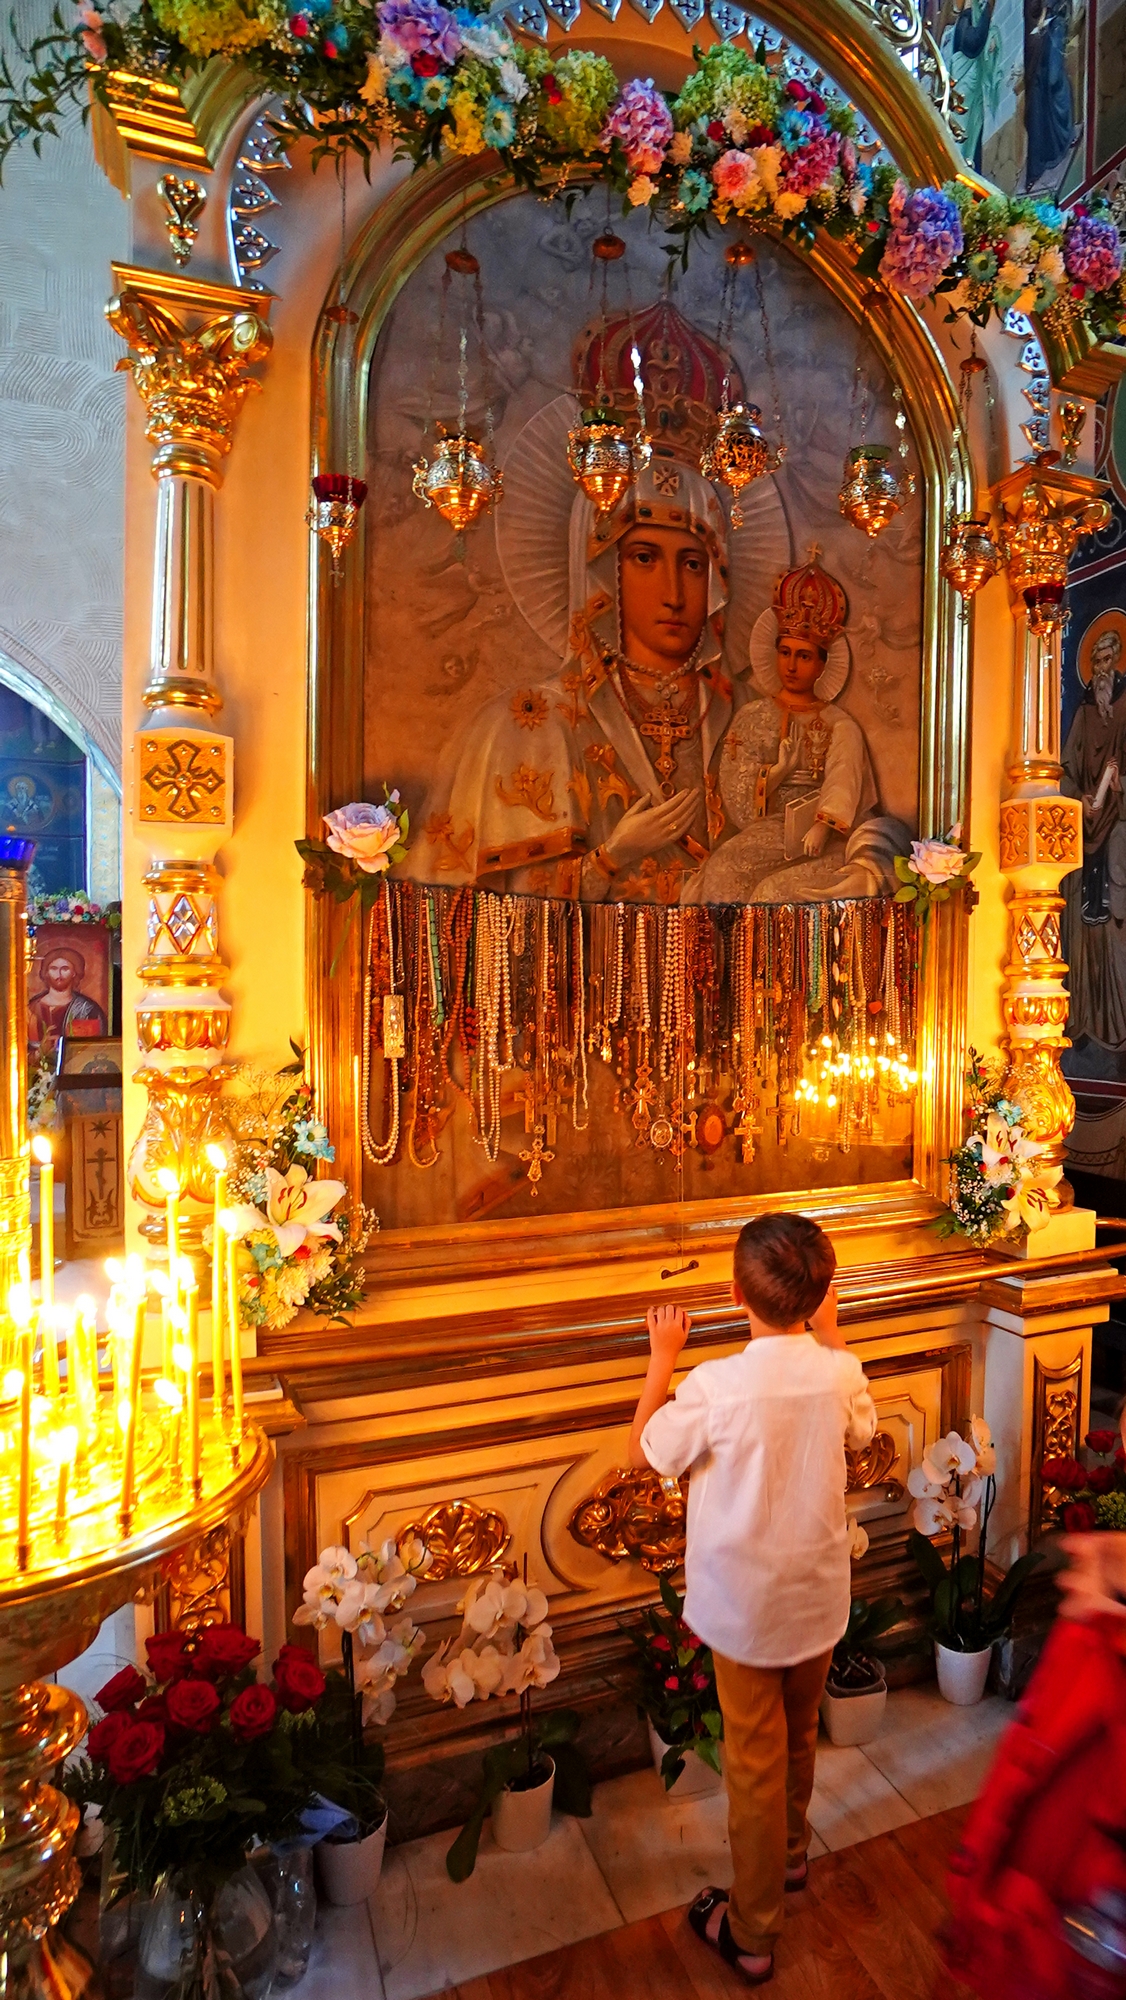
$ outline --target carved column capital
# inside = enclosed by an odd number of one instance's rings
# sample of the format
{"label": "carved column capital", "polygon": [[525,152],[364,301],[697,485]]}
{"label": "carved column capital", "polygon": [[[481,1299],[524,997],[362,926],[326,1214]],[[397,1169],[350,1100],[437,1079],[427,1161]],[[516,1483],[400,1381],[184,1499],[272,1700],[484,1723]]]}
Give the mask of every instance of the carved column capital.
{"label": "carved column capital", "polygon": [[146,436],[154,446],[153,475],[196,477],[217,488],[221,480],[220,463],[230,450],[238,414],[248,394],[261,385],[249,371],[268,356],[273,338],[263,315],[248,306],[246,295],[232,288],[215,286],[116,264],[112,267],[119,289],[104,309],[110,323],[132,351],[117,364],[130,372],[147,411]]}

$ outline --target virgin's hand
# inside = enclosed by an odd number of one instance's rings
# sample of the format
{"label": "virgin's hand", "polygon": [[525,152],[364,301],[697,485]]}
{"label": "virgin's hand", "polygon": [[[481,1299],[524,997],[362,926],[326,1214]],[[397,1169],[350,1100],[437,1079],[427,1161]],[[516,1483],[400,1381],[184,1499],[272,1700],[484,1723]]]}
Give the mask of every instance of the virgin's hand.
{"label": "virgin's hand", "polygon": [[647,1319],[650,1347],[653,1358],[671,1371],[687,1341],[691,1326],[690,1316],[681,1307],[674,1305],[662,1305],[649,1308]]}
{"label": "virgin's hand", "polygon": [[603,850],[615,869],[628,867],[678,840],[690,827],[695,816],[699,795],[698,788],[690,788],[656,804],[644,799],[636,802],[625,811],[614,830],[603,844]]}
{"label": "virgin's hand", "polygon": [[806,855],[813,857],[820,855],[826,843],[829,831],[827,824],[821,821],[815,821],[803,840],[803,849]]}

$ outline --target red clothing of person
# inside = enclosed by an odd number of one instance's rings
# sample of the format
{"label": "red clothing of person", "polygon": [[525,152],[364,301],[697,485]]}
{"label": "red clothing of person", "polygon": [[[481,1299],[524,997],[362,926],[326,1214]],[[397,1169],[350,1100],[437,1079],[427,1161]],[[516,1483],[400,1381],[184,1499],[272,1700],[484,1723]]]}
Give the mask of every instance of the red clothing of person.
{"label": "red clothing of person", "polygon": [[1126,1662],[1121,1655],[1122,1625],[1094,1618],[1087,1622],[1061,1618],[1051,1634],[1013,1724],[1003,1740],[951,1865],[948,1887],[952,1913],[943,1948],[951,1972],[985,2000],[1124,2000],[1126,1971],[1109,1971],[1087,1961],[1070,1943],[1064,1912],[1087,1906],[1108,1892],[1126,1894]]}

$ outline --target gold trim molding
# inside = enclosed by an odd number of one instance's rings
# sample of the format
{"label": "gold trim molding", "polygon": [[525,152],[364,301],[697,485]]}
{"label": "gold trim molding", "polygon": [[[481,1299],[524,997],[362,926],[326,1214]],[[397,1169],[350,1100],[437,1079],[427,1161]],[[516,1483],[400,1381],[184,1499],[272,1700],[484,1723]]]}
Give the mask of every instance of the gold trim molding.
{"label": "gold trim molding", "polygon": [[1059,1456],[1074,1457],[1079,1450],[1083,1395],[1083,1353],[1081,1349],[1070,1362],[1053,1368],[1034,1356],[1033,1381],[1031,1464],[1029,1499],[1029,1540],[1034,1544],[1042,1533],[1056,1524],[1058,1515],[1069,1496],[1059,1488],[1042,1486],[1040,1474],[1044,1460]]}

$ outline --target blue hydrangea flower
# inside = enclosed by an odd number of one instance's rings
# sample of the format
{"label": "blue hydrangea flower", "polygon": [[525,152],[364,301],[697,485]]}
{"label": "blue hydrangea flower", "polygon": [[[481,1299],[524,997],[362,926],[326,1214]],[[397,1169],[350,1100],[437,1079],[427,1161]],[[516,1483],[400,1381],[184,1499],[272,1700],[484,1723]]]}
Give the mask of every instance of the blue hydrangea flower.
{"label": "blue hydrangea flower", "polygon": [[1068,218],[1065,212],[1053,203],[1046,201],[1042,201],[1034,204],[1036,216],[1042,226],[1051,230],[1062,230],[1065,226]]}
{"label": "blue hydrangea flower", "polygon": [[326,1126],[318,1120],[298,1120],[295,1126],[294,1151],[331,1162],[335,1157],[335,1148],[330,1144]]}
{"label": "blue hydrangea flower", "polygon": [[786,151],[792,153],[798,151],[809,139],[813,125],[812,115],[793,107],[788,107],[779,114],[777,122],[778,135]]}
{"label": "blue hydrangea flower", "polygon": [[1011,1127],[1021,1123],[1024,1115],[1021,1107],[1013,1102],[1002,1097],[996,1102],[995,1110]]}
{"label": "blue hydrangea flower", "polygon": [[268,1186],[265,1170],[259,1170],[246,1178],[246,1193],[249,1201],[258,1207],[265,1207],[268,1199]]}
{"label": "blue hydrangea flower", "polygon": [[493,96],[488,100],[483,125],[483,135],[486,145],[498,149],[504,149],[512,143],[516,129],[515,117],[509,104],[499,97]]}
{"label": "blue hydrangea flower", "polygon": [[402,108],[410,108],[420,101],[421,81],[407,65],[395,71],[387,85],[387,94],[391,101]]}
{"label": "blue hydrangea flower", "polygon": [[712,190],[711,184],[705,175],[694,169],[687,169],[681,177],[678,187],[678,199],[688,213],[696,213],[707,209],[711,200]]}
{"label": "blue hydrangea flower", "polygon": [[447,101],[449,93],[449,80],[436,75],[422,82],[418,100],[421,109],[429,115],[435,114],[443,109]]}

